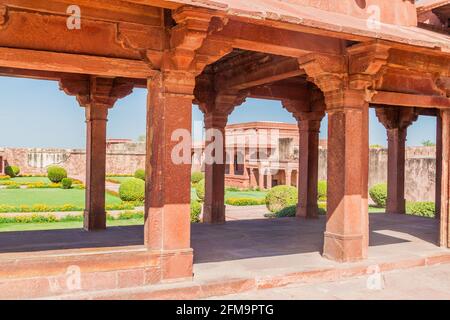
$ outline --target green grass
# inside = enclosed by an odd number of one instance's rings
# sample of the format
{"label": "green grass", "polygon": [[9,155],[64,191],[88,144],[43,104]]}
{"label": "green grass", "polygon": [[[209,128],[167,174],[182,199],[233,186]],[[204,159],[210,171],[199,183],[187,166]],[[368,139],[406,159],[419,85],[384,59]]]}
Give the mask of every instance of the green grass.
{"label": "green grass", "polygon": [[[77,206],[84,206],[85,202],[85,190],[73,189],[66,190],[62,189],[0,189],[0,204],[14,206],[26,205],[45,204],[51,206],[61,206],[65,204],[69,204]],[[112,205],[113,204],[120,204],[121,202],[120,198],[107,194],[106,195],[106,204]]]}
{"label": "green grass", "polygon": [[243,198],[260,199],[264,199],[266,196],[267,192],[261,191],[227,191],[225,195],[225,199],[234,198]]}
{"label": "green grass", "polygon": [[[83,222],[79,221],[71,221],[69,222],[64,222],[42,223],[10,223],[0,224],[0,232],[24,231],[45,230],[70,229],[78,229],[83,227]],[[131,219],[127,220],[107,220],[107,226],[111,227],[116,226],[120,226],[141,225],[145,222],[143,219]]]}
{"label": "green grass", "polygon": [[52,182],[46,177],[17,177],[10,179],[10,180],[20,184],[21,183],[34,183],[39,182],[48,183]]}
{"label": "green grass", "polygon": [[121,183],[126,180],[132,178],[132,177],[115,176],[110,176],[112,177],[108,177],[105,179],[115,180],[119,182],[120,183]]}

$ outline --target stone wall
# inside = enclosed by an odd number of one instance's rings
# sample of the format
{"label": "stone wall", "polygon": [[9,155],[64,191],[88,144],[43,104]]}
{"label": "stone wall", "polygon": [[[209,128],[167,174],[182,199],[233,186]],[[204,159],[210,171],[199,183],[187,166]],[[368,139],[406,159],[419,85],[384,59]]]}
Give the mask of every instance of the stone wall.
{"label": "stone wall", "polygon": [[[405,196],[407,200],[414,201],[435,201],[436,162],[435,155],[435,147],[409,147],[406,151],[405,174]],[[371,149],[369,161],[369,187],[379,183],[387,183],[387,149]],[[326,168],[327,154],[326,149],[321,149],[319,155],[319,179],[325,180],[327,172]]]}
{"label": "stone wall", "polygon": [[[0,155],[6,165],[15,165],[20,167],[22,174],[45,174],[47,166],[54,165],[59,165],[65,168],[71,177],[84,177],[86,168],[85,164],[86,158],[85,150],[77,149],[62,149],[40,148],[1,148]],[[145,145],[136,143],[127,143],[125,144],[109,145],[107,149],[107,155],[106,172],[109,174],[133,174],[136,169],[145,167]]]}
{"label": "stone wall", "polygon": [[[7,164],[20,166],[22,174],[45,174],[47,166],[56,164],[66,168],[70,176],[81,178],[85,177],[85,151],[78,149],[37,149],[15,148],[0,148],[0,155]],[[414,147],[407,149],[406,170],[405,175],[406,199],[414,201],[434,201],[435,191],[435,178],[436,170],[435,147]],[[108,174],[133,174],[136,169],[145,167],[145,146],[141,143],[109,144],[107,151],[107,159],[106,170]],[[369,186],[387,181],[387,149],[371,149],[369,164]],[[319,180],[326,180],[327,174],[327,150],[321,147],[319,153]]]}

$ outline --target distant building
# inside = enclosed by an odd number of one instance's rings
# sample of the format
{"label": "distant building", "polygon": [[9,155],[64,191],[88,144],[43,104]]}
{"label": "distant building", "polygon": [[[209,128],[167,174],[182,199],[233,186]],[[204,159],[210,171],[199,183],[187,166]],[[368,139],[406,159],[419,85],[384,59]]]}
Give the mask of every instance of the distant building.
{"label": "distant building", "polygon": [[[231,125],[226,126],[226,145],[228,156],[225,171],[225,185],[243,188],[258,187],[262,189],[267,189],[277,185],[290,185],[297,186],[297,177],[299,164],[298,160],[300,152],[299,147],[299,130],[296,124],[273,122],[251,122]],[[193,147],[193,171],[204,170],[204,154],[205,147],[203,143],[195,143]],[[320,148],[326,148],[326,140],[320,140]]]}

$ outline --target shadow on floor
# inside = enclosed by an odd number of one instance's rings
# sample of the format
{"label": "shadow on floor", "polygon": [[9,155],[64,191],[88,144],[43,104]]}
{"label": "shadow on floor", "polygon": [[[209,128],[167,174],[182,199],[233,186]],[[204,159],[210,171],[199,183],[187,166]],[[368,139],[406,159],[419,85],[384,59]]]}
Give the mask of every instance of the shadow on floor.
{"label": "shadow on floor", "polygon": [[[323,234],[325,227],[325,217],[315,220],[308,220],[295,218],[273,219],[237,220],[228,222],[223,225],[192,224],[192,246],[195,251],[195,262],[200,263],[224,261],[261,257],[286,255],[304,253],[321,252],[323,245]],[[100,232],[88,232],[78,229],[14,232],[0,232],[0,253],[15,252],[29,252],[51,250],[143,245],[143,226],[127,226],[125,227],[112,227]],[[382,234],[385,230],[398,232],[413,236],[427,242],[436,244],[437,233],[439,222],[433,219],[408,216],[377,214],[371,214],[370,219],[371,230],[370,237],[370,246],[379,246],[409,242],[404,236],[400,237]]]}

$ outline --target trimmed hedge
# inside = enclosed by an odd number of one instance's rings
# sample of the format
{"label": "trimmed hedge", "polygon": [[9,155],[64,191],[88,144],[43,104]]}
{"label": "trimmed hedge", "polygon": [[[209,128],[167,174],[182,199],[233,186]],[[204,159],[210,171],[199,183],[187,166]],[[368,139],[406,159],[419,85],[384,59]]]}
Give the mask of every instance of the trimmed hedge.
{"label": "trimmed hedge", "polygon": [[[15,223],[25,223],[23,224],[32,223],[43,223],[64,222],[83,221],[83,215],[68,215],[64,217],[59,218],[52,214],[43,215],[35,214],[31,214],[33,215],[28,215],[12,217],[0,217],[0,224]],[[117,215],[107,214],[107,220],[119,220],[144,219],[144,213],[139,211],[126,211]]]}
{"label": "trimmed hedge", "polygon": [[[59,212],[80,211],[84,211],[84,207],[71,204],[67,204],[60,206],[51,206],[44,204],[36,204],[31,206],[29,205],[12,206],[8,205],[0,205],[0,213],[8,213],[27,212],[25,213],[32,212]],[[135,204],[131,202],[123,202],[120,204],[106,205],[106,210],[112,211],[119,210],[132,210],[135,208]]]}
{"label": "trimmed hedge", "polygon": [[196,184],[202,180],[204,179],[204,174],[201,172],[192,172],[191,175],[191,183],[195,185]]}
{"label": "trimmed hedge", "polygon": [[268,192],[265,199],[266,205],[269,210],[274,213],[279,211],[285,208],[290,206],[297,205],[298,199],[298,192],[296,187],[290,186],[281,185],[273,188]]}
{"label": "trimmed hedge", "polygon": [[20,168],[16,166],[6,166],[5,168],[5,172],[9,177],[13,178],[18,176],[20,172]]}
{"label": "trimmed hedge", "polygon": [[145,182],[145,170],[143,169],[137,169],[134,174],[134,177],[138,179],[144,180]]}
{"label": "trimmed hedge", "polygon": [[122,182],[119,188],[119,195],[122,201],[143,201],[145,197],[145,183],[143,180],[136,178],[131,178]]}
{"label": "trimmed hedge", "polygon": [[194,185],[194,188],[197,194],[197,196],[200,202],[202,202],[204,201],[205,193],[205,180],[203,179],[198,182],[198,183]]}
{"label": "trimmed hedge", "polygon": [[[285,208],[275,213],[275,217],[281,218],[286,217],[295,217],[296,215],[296,211],[297,207],[298,206],[294,205]],[[318,214],[321,215],[326,215],[326,205],[324,204],[318,204]]]}
{"label": "trimmed hedge", "polygon": [[321,180],[319,181],[318,182],[318,200],[321,201],[326,201],[327,199],[327,181]]}
{"label": "trimmed hedge", "polygon": [[0,181],[9,180],[11,179],[11,177],[7,175],[0,175]]}
{"label": "trimmed hedge", "polygon": [[406,210],[408,214],[425,217],[434,218],[436,214],[435,209],[435,203],[433,202],[407,202],[406,205]]}
{"label": "trimmed hedge", "polygon": [[73,180],[70,178],[64,178],[63,180],[62,178],[61,184],[61,188],[64,189],[70,189],[72,188]]}
{"label": "trimmed hedge", "polygon": [[243,198],[230,198],[225,201],[227,205],[236,206],[248,206],[263,205],[266,203],[265,199],[244,198]]}
{"label": "trimmed hedge", "polygon": [[190,218],[192,223],[199,223],[200,221],[200,217],[202,206],[198,201],[192,201],[191,203],[190,214]]}
{"label": "trimmed hedge", "polygon": [[376,206],[380,208],[384,208],[386,207],[387,195],[387,185],[382,183],[383,184],[379,184],[375,185],[371,188],[370,188],[369,192],[371,199],[375,202]]}
{"label": "trimmed hedge", "polygon": [[52,182],[57,183],[61,182],[64,178],[67,178],[67,171],[63,168],[59,166],[49,166],[47,169],[47,173],[48,179]]}

